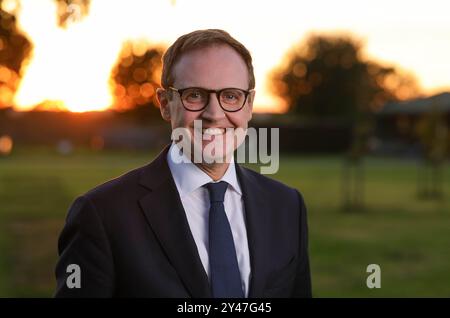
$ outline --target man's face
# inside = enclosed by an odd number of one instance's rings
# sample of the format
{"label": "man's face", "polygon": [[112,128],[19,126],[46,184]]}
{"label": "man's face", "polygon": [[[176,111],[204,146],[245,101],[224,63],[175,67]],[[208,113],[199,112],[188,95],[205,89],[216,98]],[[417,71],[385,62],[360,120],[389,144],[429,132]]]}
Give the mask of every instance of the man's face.
{"label": "man's face", "polygon": [[[194,121],[201,120],[204,138],[200,147],[203,150],[210,143],[214,141],[224,143],[223,151],[216,152],[215,157],[222,157],[230,151],[234,151],[240,142],[233,137],[234,142],[230,142],[229,138],[225,139],[230,134],[225,134],[227,128],[246,130],[252,115],[252,109],[254,97],[254,90],[249,94],[243,108],[236,112],[227,112],[222,109],[217,98],[216,94],[211,94],[206,108],[201,111],[188,111],[183,107],[180,96],[176,91],[158,90],[158,96],[162,117],[166,120],[171,122],[172,129],[185,128],[190,134],[194,136]],[[174,66],[173,73],[175,81],[173,87],[177,89],[182,89],[190,87],[198,87],[215,90],[226,88],[237,88],[248,90],[249,80],[247,67],[242,57],[228,45],[217,45],[192,51],[184,54]],[[219,128],[219,130],[207,128]],[[192,137],[190,141],[194,145]],[[169,94],[173,95],[169,99]]]}

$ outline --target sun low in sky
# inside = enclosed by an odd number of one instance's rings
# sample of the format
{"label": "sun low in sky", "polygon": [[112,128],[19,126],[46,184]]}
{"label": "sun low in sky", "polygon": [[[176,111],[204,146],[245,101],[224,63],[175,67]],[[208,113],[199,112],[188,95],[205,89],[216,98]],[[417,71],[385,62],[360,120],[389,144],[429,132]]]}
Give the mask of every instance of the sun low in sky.
{"label": "sun low in sky", "polygon": [[[219,28],[226,30],[250,49],[254,59],[256,89],[255,112],[284,112],[286,108],[282,101],[268,92],[266,79],[269,72],[281,62],[283,57],[292,46],[302,40],[311,32],[345,32],[365,41],[365,57],[398,66],[415,74],[425,92],[432,93],[450,88],[450,40],[450,21],[448,17],[450,2],[444,0],[412,1],[400,1],[380,0],[373,2],[350,0],[333,1],[317,0],[313,1],[283,0],[272,1],[252,0],[91,0],[89,14],[78,21],[69,22],[66,28],[58,27],[57,6],[54,0],[19,0],[18,26],[33,44],[33,53],[23,69],[23,77],[14,101],[17,109],[26,110],[46,101],[53,101],[59,108],[74,111],[105,110],[113,104],[110,82],[111,71],[118,59],[123,43],[130,40],[141,41],[168,46],[179,36],[196,29]],[[12,7],[16,1],[4,0],[4,7]]]}

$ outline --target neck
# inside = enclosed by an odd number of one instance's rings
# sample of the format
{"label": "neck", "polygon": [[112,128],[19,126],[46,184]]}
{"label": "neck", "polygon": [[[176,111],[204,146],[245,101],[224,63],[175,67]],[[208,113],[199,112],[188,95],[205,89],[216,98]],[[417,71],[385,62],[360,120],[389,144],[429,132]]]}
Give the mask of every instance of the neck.
{"label": "neck", "polygon": [[[191,154],[186,156],[191,160],[192,164],[193,163],[200,169],[213,179],[215,181],[219,180],[223,177],[227,170],[229,166],[230,162],[227,162],[226,158],[224,158],[223,163],[216,163],[218,162],[208,163],[204,162],[200,163],[194,163],[192,156],[193,151],[191,151]],[[182,144],[177,142],[176,145],[181,148]]]}
{"label": "neck", "polygon": [[211,164],[203,163],[196,163],[195,165],[200,169],[203,171],[215,181],[219,180],[223,177],[227,170],[229,166],[229,163],[215,163]]}

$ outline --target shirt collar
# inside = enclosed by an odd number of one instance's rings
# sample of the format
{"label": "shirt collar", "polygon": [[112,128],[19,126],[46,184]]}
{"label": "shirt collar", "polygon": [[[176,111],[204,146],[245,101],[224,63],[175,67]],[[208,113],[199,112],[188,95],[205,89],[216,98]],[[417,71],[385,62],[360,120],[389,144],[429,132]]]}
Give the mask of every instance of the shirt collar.
{"label": "shirt collar", "polygon": [[167,157],[168,164],[180,195],[188,194],[201,187],[206,183],[224,181],[231,185],[232,189],[240,195],[242,195],[241,189],[237,178],[234,158],[232,155],[230,163],[223,177],[219,180],[215,181],[203,171],[194,164],[186,157],[183,159],[187,159],[180,163],[177,163],[181,160],[174,160],[182,155],[181,150],[175,143],[171,144]]}

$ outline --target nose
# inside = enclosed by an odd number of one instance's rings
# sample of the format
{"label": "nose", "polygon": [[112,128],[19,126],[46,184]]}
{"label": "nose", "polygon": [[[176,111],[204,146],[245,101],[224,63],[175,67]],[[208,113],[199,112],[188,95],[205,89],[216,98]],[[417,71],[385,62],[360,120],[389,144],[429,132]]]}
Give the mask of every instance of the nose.
{"label": "nose", "polygon": [[221,119],[225,117],[226,116],[224,111],[221,107],[218,100],[217,96],[215,93],[211,92],[208,104],[205,109],[202,113],[202,117],[207,120],[212,121],[216,121]]}

